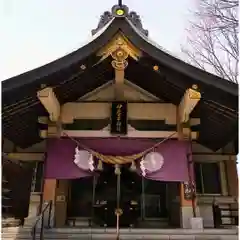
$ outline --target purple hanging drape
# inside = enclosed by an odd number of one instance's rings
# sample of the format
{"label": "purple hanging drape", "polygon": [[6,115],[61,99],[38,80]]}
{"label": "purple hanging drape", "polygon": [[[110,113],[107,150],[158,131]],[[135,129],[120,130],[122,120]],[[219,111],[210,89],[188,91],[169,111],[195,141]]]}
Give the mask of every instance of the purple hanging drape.
{"label": "purple hanging drape", "polygon": [[89,171],[85,171],[77,167],[75,163],[74,164],[74,159],[76,144],[72,140],[68,139],[48,139],[47,142],[47,154],[46,165],[45,178],[52,179],[74,179],[79,178],[88,177],[93,175],[93,173]]}
{"label": "purple hanging drape", "polygon": [[[155,150],[163,155],[164,163],[161,169],[155,172],[151,173],[147,172],[145,178],[152,180],[161,181],[165,181],[182,182],[189,181],[189,175],[190,173],[192,177],[192,171],[189,172],[188,165],[188,160],[187,155],[189,152],[189,142],[179,141],[169,141],[167,142],[162,144]],[[139,170],[138,173],[140,172]]]}
{"label": "purple hanging drape", "polygon": [[[71,179],[91,176],[93,173],[79,169],[74,163],[75,150],[77,143],[70,139],[63,138],[61,139],[51,139],[47,140],[47,147],[46,178],[63,179]],[[161,153],[164,159],[164,163],[161,169],[156,172],[147,175],[146,178],[162,181],[187,181],[189,180],[187,164],[187,155],[189,151],[189,143],[185,141],[168,140],[154,149],[157,152]],[[92,150],[108,155],[117,155],[121,156],[135,154],[145,150],[153,146],[156,142],[156,140],[146,139],[135,139],[101,138],[87,138],[82,139],[75,139]]]}

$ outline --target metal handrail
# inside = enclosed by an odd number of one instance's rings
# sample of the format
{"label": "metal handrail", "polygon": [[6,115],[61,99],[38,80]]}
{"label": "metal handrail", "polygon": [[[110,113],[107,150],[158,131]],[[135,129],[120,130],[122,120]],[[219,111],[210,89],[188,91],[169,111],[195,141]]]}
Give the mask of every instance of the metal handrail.
{"label": "metal handrail", "polygon": [[49,207],[48,219],[47,226],[49,229],[50,227],[51,216],[52,206],[52,200],[48,201],[50,202],[46,202],[46,204],[41,212],[38,216],[35,222],[35,223],[32,228],[31,234],[32,236],[32,240],[35,240],[36,238],[36,236],[37,226],[40,220],[41,220],[40,234],[40,238],[38,239],[43,240],[43,235],[44,223],[44,219],[45,213]]}

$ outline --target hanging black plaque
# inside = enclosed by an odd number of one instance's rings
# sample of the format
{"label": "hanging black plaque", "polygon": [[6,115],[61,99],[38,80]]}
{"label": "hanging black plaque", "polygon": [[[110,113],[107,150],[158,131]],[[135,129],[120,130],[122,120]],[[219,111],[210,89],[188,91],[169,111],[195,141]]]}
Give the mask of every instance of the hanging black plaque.
{"label": "hanging black plaque", "polygon": [[117,101],[112,103],[111,123],[111,134],[124,135],[128,134],[127,133],[127,102],[123,101]]}

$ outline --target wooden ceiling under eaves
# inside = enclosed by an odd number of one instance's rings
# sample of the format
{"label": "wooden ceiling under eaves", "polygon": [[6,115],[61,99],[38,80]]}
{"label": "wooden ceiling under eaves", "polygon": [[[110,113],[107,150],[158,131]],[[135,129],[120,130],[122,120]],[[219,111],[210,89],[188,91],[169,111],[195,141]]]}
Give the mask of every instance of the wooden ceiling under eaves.
{"label": "wooden ceiling under eaves", "polygon": [[[198,85],[203,97],[192,114],[195,117],[200,117],[201,121],[199,143],[214,150],[224,147],[228,142],[237,138],[238,132],[238,95],[236,94],[232,84],[220,79],[218,84],[209,83],[205,80],[200,82],[199,75],[202,78],[206,77],[210,81],[215,77],[211,74],[199,72],[200,70],[192,70],[191,74],[187,74],[183,71],[177,70],[182,66],[187,69],[192,67],[185,66],[183,62],[176,66],[163,60],[167,54],[158,49],[154,48],[144,41],[124,19],[118,19],[113,21],[106,31],[92,42],[73,53],[45,66],[13,78],[2,82],[2,129],[3,137],[9,139],[21,148],[26,148],[42,140],[39,136],[39,131],[38,116],[48,115],[43,107],[37,97],[37,91],[45,86],[52,86],[60,103],[63,104],[70,101],[76,101],[81,97],[106,83],[114,79],[114,70],[111,65],[112,59],[109,57],[102,61],[96,55],[96,51],[110,41],[113,36],[120,30],[137,47],[143,51],[143,54],[138,61],[128,58],[128,66],[125,71],[125,78],[136,85],[166,102],[170,102],[176,105],[178,105],[186,89],[194,84]],[[153,70],[154,65],[159,67],[158,71]],[[194,71],[196,71],[195,78],[191,77]],[[172,60],[175,64],[179,60]],[[154,53],[151,54],[152,49],[154,49]],[[223,90],[225,85],[227,90]],[[87,67],[84,69],[80,66]],[[234,88],[238,88],[237,84]]]}

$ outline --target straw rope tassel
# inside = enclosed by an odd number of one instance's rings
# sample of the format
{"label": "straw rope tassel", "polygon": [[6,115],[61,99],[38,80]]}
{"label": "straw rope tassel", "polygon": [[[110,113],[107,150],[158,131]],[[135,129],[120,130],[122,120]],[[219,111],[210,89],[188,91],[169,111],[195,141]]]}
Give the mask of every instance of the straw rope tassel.
{"label": "straw rope tassel", "polygon": [[97,169],[101,171],[103,170],[103,165],[101,160],[99,160],[98,163]]}

